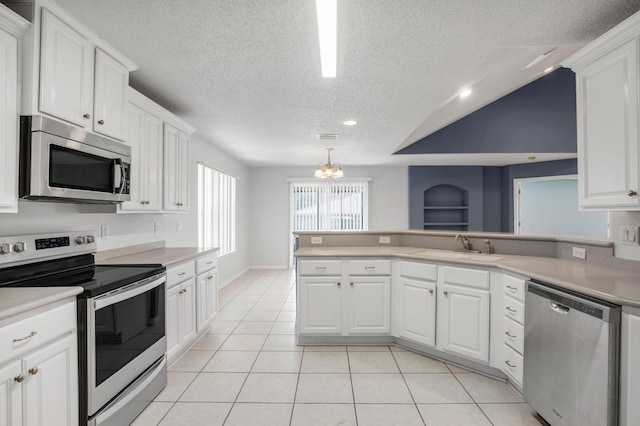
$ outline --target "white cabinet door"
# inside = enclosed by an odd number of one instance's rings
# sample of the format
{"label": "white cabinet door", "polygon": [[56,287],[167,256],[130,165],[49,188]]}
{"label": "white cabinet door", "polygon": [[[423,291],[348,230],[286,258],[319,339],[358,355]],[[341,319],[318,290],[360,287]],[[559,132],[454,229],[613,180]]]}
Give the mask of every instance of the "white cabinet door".
{"label": "white cabinet door", "polygon": [[336,276],[332,277],[301,277],[299,280],[298,311],[297,317],[300,318],[299,331],[302,334],[339,334],[342,330],[342,288],[341,277]]}
{"label": "white cabinet door", "polygon": [[28,426],[55,425],[78,425],[78,387],[77,350],[76,335],[72,334],[27,356],[23,360],[23,368],[25,392],[24,407],[24,424]]}
{"label": "white cabinet door", "polygon": [[390,332],[390,277],[386,276],[374,277],[362,277],[350,277],[349,288],[349,308],[347,313],[349,320],[348,332],[358,334],[366,333],[381,334],[386,334]]}
{"label": "white cabinet door", "polygon": [[178,166],[179,166],[178,158],[179,152],[179,131],[175,128],[165,123],[164,128],[164,202],[163,209],[169,211],[175,211],[179,210],[179,193],[180,187]]}
{"label": "white cabinet door", "polygon": [[124,141],[126,133],[126,120],[127,90],[129,82],[129,74],[127,68],[119,62],[98,48],[95,52],[95,86],[93,127],[94,131]]}
{"label": "white cabinet door", "polygon": [[17,72],[18,66],[17,39],[4,31],[0,31],[0,212],[17,212],[17,148],[18,144],[17,125]]}
{"label": "white cabinet door", "polygon": [[208,272],[197,276],[196,280],[197,294],[197,332],[199,333],[206,328],[209,323],[209,318],[207,310],[207,297],[209,282],[210,281]]}
{"label": "white cabinet door", "polygon": [[43,8],[42,15],[42,24],[40,84],[40,107],[41,111],[83,127],[91,128],[93,107],[93,73],[94,48],[86,39],[48,11]]}
{"label": "white cabinet door", "polygon": [[182,309],[180,315],[181,319],[180,323],[182,343],[185,344],[195,338],[196,332],[196,283],[194,277],[180,284],[181,290],[182,291],[180,305]]}
{"label": "white cabinet door", "polygon": [[131,179],[131,200],[121,205],[121,210],[128,211],[159,211],[162,207],[162,156],[163,122],[135,105],[129,104],[127,124],[128,130],[126,139],[132,150]]}
{"label": "white cabinet door", "polygon": [[437,348],[443,350],[485,362],[489,361],[489,347],[490,295],[489,291],[482,290],[447,284],[445,282],[438,291],[438,337]]}
{"label": "white cabinet door", "polygon": [[22,425],[22,383],[18,382],[22,373],[22,367],[20,359],[0,367],[0,426]]}
{"label": "white cabinet door", "polygon": [[419,280],[401,276],[398,280],[398,289],[396,294],[398,295],[398,311],[394,316],[398,322],[398,329],[397,333],[399,337],[406,338],[423,344],[434,346],[436,333],[436,283],[428,281]]}
{"label": "white cabinet door", "polygon": [[178,164],[178,172],[179,188],[178,192],[179,196],[179,206],[181,211],[189,211],[189,137],[180,131],[178,140],[179,140],[178,156],[177,160]]}
{"label": "white cabinet door", "polygon": [[578,165],[580,205],[586,208],[624,207],[637,209],[640,204],[638,166],[638,131],[639,119],[638,115],[639,51],[639,41],[635,39],[608,53],[577,72]]}
{"label": "white cabinet door", "polygon": [[207,313],[209,321],[213,320],[217,311],[217,274],[216,270],[209,271],[206,300]]}
{"label": "white cabinet door", "polygon": [[166,327],[167,349],[167,356],[172,359],[174,354],[178,353],[181,347],[182,340],[180,336],[180,296],[182,295],[179,284],[168,289],[166,293]]}

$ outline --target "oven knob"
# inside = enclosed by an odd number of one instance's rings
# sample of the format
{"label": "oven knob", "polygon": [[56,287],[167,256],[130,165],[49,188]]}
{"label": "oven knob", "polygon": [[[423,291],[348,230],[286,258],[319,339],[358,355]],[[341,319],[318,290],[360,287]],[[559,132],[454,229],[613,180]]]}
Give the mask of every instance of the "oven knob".
{"label": "oven knob", "polygon": [[89,235],[87,236],[86,237],[86,242],[89,244],[94,242],[95,240],[93,235]]}
{"label": "oven knob", "polygon": [[7,254],[11,252],[11,245],[6,243],[2,243],[1,245],[0,243],[0,254],[3,254],[1,255]]}
{"label": "oven knob", "polygon": [[18,242],[14,244],[13,248],[15,252],[22,252],[26,250],[26,244],[23,242]]}
{"label": "oven knob", "polygon": [[86,242],[86,238],[83,236],[78,236],[76,239],[76,243],[80,245],[85,244]]}

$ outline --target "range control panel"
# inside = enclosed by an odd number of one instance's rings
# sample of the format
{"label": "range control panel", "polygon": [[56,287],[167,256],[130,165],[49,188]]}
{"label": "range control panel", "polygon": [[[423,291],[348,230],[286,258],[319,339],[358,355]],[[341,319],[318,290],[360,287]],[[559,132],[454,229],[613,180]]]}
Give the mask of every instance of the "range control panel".
{"label": "range control panel", "polygon": [[14,236],[0,237],[0,267],[13,266],[13,264],[20,264],[53,258],[64,257],[83,254],[95,253],[97,249],[95,231],[71,231],[67,232],[21,236]]}

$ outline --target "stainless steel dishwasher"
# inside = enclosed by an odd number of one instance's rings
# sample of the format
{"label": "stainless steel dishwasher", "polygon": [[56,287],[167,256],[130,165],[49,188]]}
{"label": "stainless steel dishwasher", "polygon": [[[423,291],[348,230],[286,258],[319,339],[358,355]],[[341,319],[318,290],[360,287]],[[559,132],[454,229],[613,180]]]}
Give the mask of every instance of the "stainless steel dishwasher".
{"label": "stainless steel dishwasher", "polygon": [[617,426],[618,408],[618,375],[620,306],[529,280],[525,299],[524,376],[524,394],[526,402],[542,417],[553,426]]}

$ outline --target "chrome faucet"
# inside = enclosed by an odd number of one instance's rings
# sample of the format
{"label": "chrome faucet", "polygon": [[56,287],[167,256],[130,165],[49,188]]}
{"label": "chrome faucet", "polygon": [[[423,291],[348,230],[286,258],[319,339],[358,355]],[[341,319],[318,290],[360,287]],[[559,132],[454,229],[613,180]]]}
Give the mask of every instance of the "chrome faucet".
{"label": "chrome faucet", "polygon": [[484,241],[486,250],[486,254],[491,254],[493,250],[490,242],[489,239],[485,239]]}
{"label": "chrome faucet", "polygon": [[470,251],[471,247],[470,241],[465,237],[461,234],[456,234],[455,236],[455,240],[460,243],[464,251]]}

